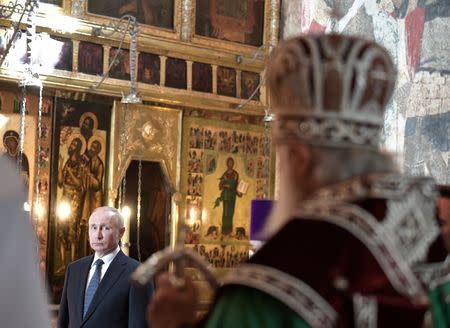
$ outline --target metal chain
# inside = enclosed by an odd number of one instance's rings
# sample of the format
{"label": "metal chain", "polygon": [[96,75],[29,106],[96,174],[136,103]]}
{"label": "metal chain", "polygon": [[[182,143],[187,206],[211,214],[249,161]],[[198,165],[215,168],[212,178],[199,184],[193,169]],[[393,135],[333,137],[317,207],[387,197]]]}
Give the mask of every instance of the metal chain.
{"label": "metal chain", "polygon": [[0,5],[0,17],[2,18],[9,19],[15,13],[21,14],[19,20],[11,23],[14,30],[12,36],[9,40],[4,52],[0,58],[0,67],[2,66],[11,48],[17,39],[17,38],[21,32],[20,27],[25,14],[27,14],[28,23],[32,20],[36,12],[39,5],[39,1],[35,0],[27,0],[23,6],[16,1],[14,4],[11,0],[7,5]]}
{"label": "metal chain", "polygon": [[33,11],[32,9],[28,14],[27,18],[26,39],[26,63],[29,65],[30,69],[33,64],[32,51],[33,41],[35,41],[36,37],[36,27],[34,19],[35,14],[34,16],[35,7],[33,7]]}
{"label": "metal chain", "polygon": [[121,192],[122,190],[121,201],[121,206],[125,205],[126,185],[126,172],[125,167],[126,163],[127,149],[128,139],[129,139],[127,130],[128,126],[128,104],[122,104],[122,121],[123,123],[121,127],[120,138],[120,152],[121,158],[119,164],[119,172],[123,170],[124,172],[124,176],[122,181],[122,185]]}
{"label": "metal chain", "polygon": [[140,242],[140,238],[141,208],[141,195],[142,189],[141,191],[142,181],[142,163],[141,159],[139,159],[138,170],[138,184],[137,205],[137,250],[138,260],[141,261]]}
{"label": "metal chain", "polygon": [[131,35],[130,49],[129,53],[130,67],[130,79],[129,94],[131,94],[135,95],[137,92],[136,74],[137,66],[137,42],[138,28],[137,24],[134,24],[131,29],[130,35]]}
{"label": "metal chain", "polygon": [[19,152],[17,160],[17,166],[19,173],[21,172],[23,159],[24,145],[25,131],[26,125],[25,127],[26,109],[26,101],[27,103],[26,95],[27,95],[25,86],[23,86],[22,89],[22,98],[20,106],[20,127],[19,148]]}
{"label": "metal chain", "polygon": [[[100,80],[90,88],[93,90],[98,88],[109,76],[110,70],[116,65],[116,61],[119,55],[122,50],[123,44],[127,35],[128,34],[124,32],[122,37],[119,43],[119,45],[116,52],[114,56],[109,64],[107,71],[103,73]],[[129,19],[127,24],[126,31],[128,31],[131,23]]]}
{"label": "metal chain", "polygon": [[119,169],[121,170],[125,168],[126,157],[127,149],[127,144],[128,140],[127,131],[128,117],[127,119],[128,109],[128,104],[122,104],[122,124],[120,134],[120,151],[121,159],[119,165]]}

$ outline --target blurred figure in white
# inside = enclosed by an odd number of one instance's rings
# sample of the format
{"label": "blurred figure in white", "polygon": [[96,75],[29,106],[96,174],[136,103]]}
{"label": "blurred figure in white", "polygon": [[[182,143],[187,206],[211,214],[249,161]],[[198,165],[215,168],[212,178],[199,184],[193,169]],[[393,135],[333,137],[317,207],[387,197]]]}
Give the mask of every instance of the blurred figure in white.
{"label": "blurred figure in white", "polygon": [[2,228],[0,230],[0,315],[1,327],[6,328],[30,327],[41,328],[50,328],[50,316],[48,310],[47,297],[43,287],[38,265],[35,238],[30,221],[28,212],[24,211],[23,205],[26,199],[25,194],[25,187],[18,177],[17,169],[5,158],[0,157],[0,179],[2,183],[0,190],[0,220]]}

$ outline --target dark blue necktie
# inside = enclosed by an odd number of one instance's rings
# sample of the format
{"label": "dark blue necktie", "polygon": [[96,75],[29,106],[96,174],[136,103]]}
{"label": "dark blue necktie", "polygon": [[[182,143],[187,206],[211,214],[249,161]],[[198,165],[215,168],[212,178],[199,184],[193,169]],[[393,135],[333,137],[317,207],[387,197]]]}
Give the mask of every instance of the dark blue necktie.
{"label": "dark blue necktie", "polygon": [[102,259],[98,259],[95,263],[96,267],[95,271],[90,281],[87,289],[85,295],[84,304],[84,308],[83,317],[86,315],[87,311],[92,300],[99,285],[101,278],[101,270],[102,266],[104,263]]}

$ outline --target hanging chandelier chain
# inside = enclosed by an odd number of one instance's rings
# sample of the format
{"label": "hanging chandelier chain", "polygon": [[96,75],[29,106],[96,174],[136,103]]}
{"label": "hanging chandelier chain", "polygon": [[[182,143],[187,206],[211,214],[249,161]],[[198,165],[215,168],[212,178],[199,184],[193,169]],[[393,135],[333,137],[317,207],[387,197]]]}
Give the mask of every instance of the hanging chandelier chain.
{"label": "hanging chandelier chain", "polygon": [[39,90],[38,116],[37,142],[36,159],[36,166],[35,183],[35,187],[36,201],[38,201],[40,194],[39,187],[40,179],[42,164],[42,160],[43,160],[41,152],[42,152],[42,147],[41,143],[42,139],[42,112],[43,110],[42,105],[43,91],[43,87],[44,86],[40,85]]}
{"label": "hanging chandelier chain", "polygon": [[131,32],[130,52],[129,50],[130,62],[130,78],[129,95],[136,95],[137,93],[136,73],[137,67],[137,42],[138,28],[137,24],[133,24]]}
{"label": "hanging chandelier chain", "polygon": [[141,261],[140,242],[140,236],[141,216],[141,203],[142,183],[142,163],[141,159],[139,159],[138,168],[138,184],[137,205],[137,248],[138,260]]}
{"label": "hanging chandelier chain", "polygon": [[[11,19],[14,13],[20,14],[18,21],[12,21],[13,32],[11,37],[9,40],[4,52],[0,58],[0,67],[2,66],[13,44],[21,33],[20,26],[22,22],[25,15],[27,15],[27,25],[32,24],[35,15],[39,6],[39,1],[35,0],[27,0],[24,5],[21,4],[16,1],[14,4],[11,0],[7,5],[0,5],[0,18],[5,19]],[[27,26],[27,34],[28,32],[29,25]]]}
{"label": "hanging chandelier chain", "polygon": [[[102,76],[99,82],[92,86],[91,89],[97,89],[104,81],[109,75],[109,73],[113,66],[115,66],[119,53],[120,53],[127,34],[126,33],[128,30],[131,23],[130,19],[126,28],[122,33],[124,33],[123,34],[116,52],[113,58],[112,58],[107,70]],[[94,35],[99,35],[103,34],[102,30],[100,28],[99,32],[94,32]],[[112,34],[116,32],[111,33]]]}
{"label": "hanging chandelier chain", "polygon": [[124,170],[126,165],[127,145],[129,140],[128,131],[128,115],[129,117],[128,108],[128,104],[122,104],[122,123],[120,131],[120,153],[119,170]]}
{"label": "hanging chandelier chain", "polygon": [[20,173],[22,167],[24,148],[24,143],[25,133],[26,125],[25,127],[26,111],[26,101],[27,103],[26,94],[26,87],[22,87],[22,98],[20,104],[20,127],[19,150],[17,162],[17,167]]}
{"label": "hanging chandelier chain", "polygon": [[122,103],[142,103],[141,99],[137,94],[136,72],[137,68],[137,37],[139,33],[138,23],[135,17],[127,14],[122,16],[119,20],[115,19],[106,24],[101,25],[100,27],[94,27],[92,30],[92,35],[97,36],[104,36],[109,37],[116,33],[120,33],[122,37],[117,50],[109,65],[108,69],[102,76],[99,82],[90,88],[95,89],[99,87],[109,75],[110,70],[116,63],[117,58],[122,49],[123,42],[128,34],[130,37],[129,61],[130,71],[130,82],[128,94],[122,98]]}

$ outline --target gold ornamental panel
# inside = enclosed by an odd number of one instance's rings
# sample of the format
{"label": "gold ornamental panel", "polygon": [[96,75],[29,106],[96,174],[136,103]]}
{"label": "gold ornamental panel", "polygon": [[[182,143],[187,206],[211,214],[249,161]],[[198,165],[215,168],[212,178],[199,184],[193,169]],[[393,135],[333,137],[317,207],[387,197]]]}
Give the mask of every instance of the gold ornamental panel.
{"label": "gold ornamental panel", "polygon": [[176,192],[179,188],[179,178],[182,112],[178,110],[152,106],[136,104],[123,104],[115,101],[114,105],[112,123],[112,140],[110,156],[110,172],[108,184],[109,186],[109,201],[113,202],[116,197],[119,185],[131,161],[136,160],[158,162],[173,192]]}

